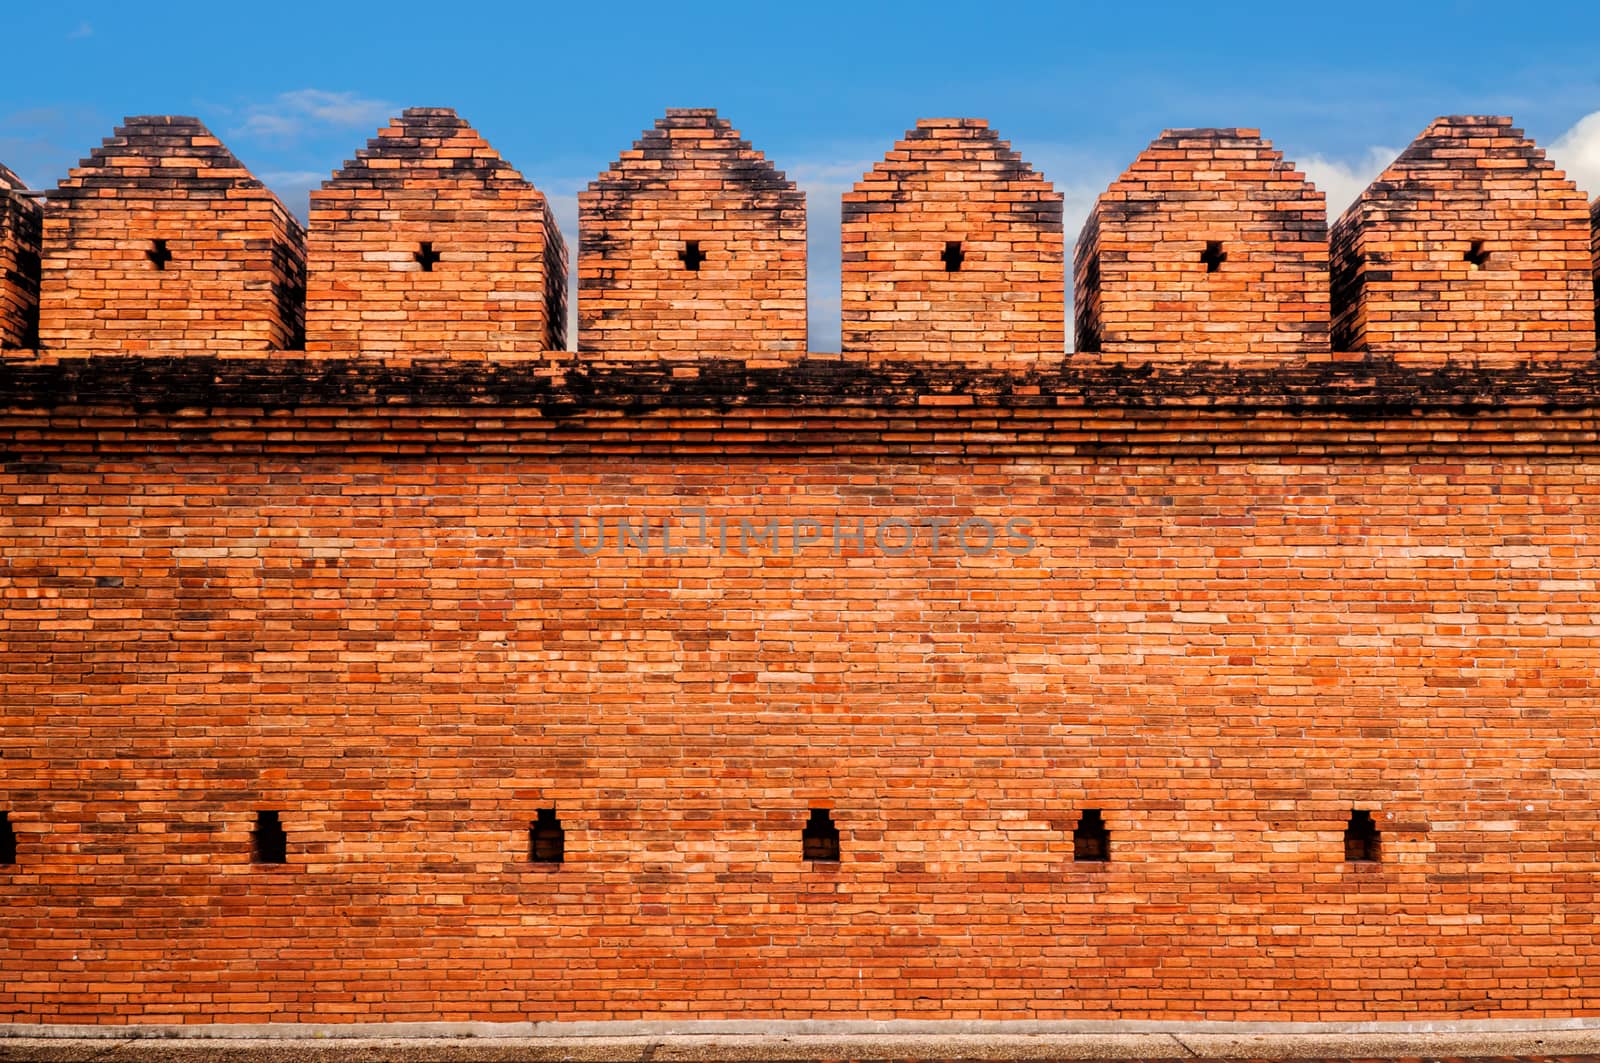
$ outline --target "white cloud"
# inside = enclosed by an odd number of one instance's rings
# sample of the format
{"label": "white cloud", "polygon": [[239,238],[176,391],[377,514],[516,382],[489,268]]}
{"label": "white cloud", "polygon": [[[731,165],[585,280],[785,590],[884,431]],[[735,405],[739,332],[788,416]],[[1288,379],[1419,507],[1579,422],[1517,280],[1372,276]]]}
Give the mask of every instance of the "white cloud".
{"label": "white cloud", "polygon": [[1600,111],[1596,111],[1583,118],[1548,146],[1548,155],[1587,196],[1592,197],[1600,193]]}
{"label": "white cloud", "polygon": [[1353,162],[1340,160],[1317,154],[1291,159],[1315,186],[1325,194],[1329,223],[1337,220],[1362,192],[1400,153],[1399,149],[1377,146],[1368,149]]}
{"label": "white cloud", "polygon": [[302,89],[280,94],[270,103],[251,107],[235,132],[264,137],[289,137],[303,134],[312,129],[372,128],[382,124],[397,110],[389,102],[362,97],[350,92],[333,92],[317,89]]}
{"label": "white cloud", "polygon": [[71,40],[89,38],[93,33],[93,25],[87,21],[80,21],[74,29],[67,34],[67,39]]}

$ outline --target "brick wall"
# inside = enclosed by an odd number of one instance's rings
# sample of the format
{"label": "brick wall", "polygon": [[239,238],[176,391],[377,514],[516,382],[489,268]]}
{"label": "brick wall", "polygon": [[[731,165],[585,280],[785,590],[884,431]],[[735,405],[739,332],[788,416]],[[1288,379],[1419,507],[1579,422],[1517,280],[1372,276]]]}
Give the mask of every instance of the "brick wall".
{"label": "brick wall", "polygon": [[1329,349],[1328,237],[1324,197],[1254,129],[1181,129],[1164,131],[1098,199],[1084,225],[1075,249],[1076,349],[1119,357],[1181,354],[1185,358],[1282,358]]}
{"label": "brick wall", "polygon": [[842,200],[842,311],[844,352],[886,357],[992,363],[1060,359],[1064,350],[1064,265],[1060,195],[980,119],[933,119],[920,121]]}
{"label": "brick wall", "polygon": [[704,352],[757,352],[770,358],[797,357],[806,347],[806,239],[804,194],[711,109],[672,110],[579,195],[580,233],[578,296],[579,350],[620,359],[693,358]]}
{"label": "brick wall", "polygon": [[[741,378],[731,369],[613,380],[436,366],[438,379],[344,371],[304,384],[305,366],[231,360],[98,383],[56,363],[10,370],[0,486],[0,801],[18,837],[18,863],[0,868],[0,1012],[19,1022],[783,1017],[1383,1020],[1592,1014],[1600,1002],[1592,929],[1600,894],[1592,752],[1600,468],[1591,369],[1551,391],[1531,375],[1375,380],[1369,367],[1318,377],[1140,376],[1085,369],[1079,377],[873,377],[808,367],[727,417],[702,413]],[[841,836],[837,865],[801,858],[809,809],[827,809]],[[530,862],[528,827],[553,808],[565,833],[561,866]],[[1112,859],[1076,862],[1072,832],[1087,808],[1102,811]],[[287,862],[252,864],[251,828],[261,810],[280,814]],[[1382,831],[1379,861],[1347,862],[1342,831],[1358,809]],[[219,404],[213,417],[154,412],[157,402],[191,409],[184,378]],[[651,552],[617,541],[616,519],[651,520]],[[818,542],[795,544],[801,520],[823,522]],[[1327,398],[1314,413],[1293,402],[1301,387]]]}
{"label": "brick wall", "polygon": [[114,349],[121,352],[291,349],[301,343],[304,275],[303,229],[282,205],[197,119],[168,116],[131,117],[52,191],[45,214],[40,323],[41,344],[50,348]]}
{"label": "brick wall", "polygon": [[1591,229],[1592,239],[1591,246],[1592,264],[1596,305],[1596,312],[1600,315],[1600,198],[1597,198],[1591,206]]}
{"label": "brick wall", "polygon": [[1331,228],[1335,347],[1418,360],[1493,358],[1517,360],[1595,351],[1595,304],[1588,205],[1572,183],[1505,117],[1454,116],[1438,118],[1386,169]]}
{"label": "brick wall", "polygon": [[436,352],[519,352],[565,349],[567,264],[565,243],[542,194],[509,165],[464,121],[449,109],[413,108],[394,120],[312,195],[307,240],[306,346],[309,350],[397,354]]}
{"label": "brick wall", "polygon": [[40,240],[42,209],[35,200],[23,195],[27,187],[11,170],[0,164],[0,348],[30,348],[37,345],[37,326]]}

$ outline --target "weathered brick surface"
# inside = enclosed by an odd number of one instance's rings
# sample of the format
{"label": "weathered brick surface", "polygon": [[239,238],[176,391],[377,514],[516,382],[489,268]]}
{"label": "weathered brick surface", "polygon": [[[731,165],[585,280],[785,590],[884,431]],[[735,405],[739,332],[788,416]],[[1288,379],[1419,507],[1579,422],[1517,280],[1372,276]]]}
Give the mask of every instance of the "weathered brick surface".
{"label": "weathered brick surface", "polygon": [[1375,180],[1331,228],[1335,347],[1407,359],[1536,358],[1595,351],[1591,217],[1581,193],[1508,118],[1488,116],[1439,117]]}
{"label": "weathered brick surface", "polygon": [[1328,235],[1324,197],[1254,129],[1182,129],[1164,131],[1098,199],[1084,225],[1075,249],[1076,349],[1117,357],[1183,354],[1187,358],[1278,359],[1329,348]]}
{"label": "weathered brick surface", "polygon": [[804,194],[711,109],[673,109],[579,195],[580,221],[578,285],[579,351],[617,359],[691,358],[707,352],[759,352],[774,358],[798,358],[806,346],[806,239]]}
{"label": "weathered brick surface", "polygon": [[0,348],[29,348],[37,346],[37,323],[42,209],[36,201],[22,194],[27,186],[10,170],[0,163]]}
{"label": "weathered brick surface", "polygon": [[1600,315],[1600,198],[1597,198],[1591,206],[1591,255],[1597,315]]}
{"label": "weathered brick surface", "polygon": [[1059,359],[1064,353],[1064,261],[1060,195],[980,119],[924,119],[842,198],[842,311],[844,352],[886,357],[988,363]]}
{"label": "weathered brick surface", "polygon": [[[19,834],[19,862],[0,871],[0,1009],[15,1021],[122,1021],[802,1017],[1399,1019],[1592,1014],[1600,1005],[1593,925],[1600,901],[1592,759],[1600,430],[1589,368],[1375,373],[1360,363],[1289,366],[1286,381],[1323,380],[1307,395],[1225,368],[1137,374],[1118,366],[1016,375],[808,366],[744,376],[735,366],[595,377],[463,359],[395,370],[378,360],[292,364],[283,359],[179,360],[166,377],[106,358],[3,361],[6,393],[25,398],[0,423],[0,804]],[[838,865],[804,863],[799,838],[809,808],[830,808],[843,844]],[[1383,834],[1381,863],[1345,863],[1340,832],[1353,808],[1370,809]],[[557,869],[528,862],[527,824],[545,807],[559,811],[567,861]],[[289,863],[252,865],[248,833],[257,809],[281,812]],[[1103,811],[1113,859],[1092,866],[1072,860],[1072,828],[1085,808]],[[715,529],[776,520],[777,540],[723,550]],[[260,398],[200,413],[175,380]],[[956,525],[981,517],[1002,529],[994,549],[961,552]],[[615,541],[621,518],[652,521],[652,553]],[[258,380],[311,381],[293,405]],[[900,554],[896,518],[913,523],[918,546]],[[804,519],[828,528],[821,542],[795,544]]]}
{"label": "weathered brick surface", "polygon": [[311,196],[307,241],[306,348],[377,355],[453,352],[533,352],[565,349],[567,260],[565,243],[543,196],[450,109],[414,108],[405,111]]}
{"label": "weathered brick surface", "polygon": [[131,117],[52,191],[45,214],[40,326],[41,345],[52,348],[210,352],[291,348],[300,344],[303,319],[304,254],[302,226],[198,120],[184,116]]}

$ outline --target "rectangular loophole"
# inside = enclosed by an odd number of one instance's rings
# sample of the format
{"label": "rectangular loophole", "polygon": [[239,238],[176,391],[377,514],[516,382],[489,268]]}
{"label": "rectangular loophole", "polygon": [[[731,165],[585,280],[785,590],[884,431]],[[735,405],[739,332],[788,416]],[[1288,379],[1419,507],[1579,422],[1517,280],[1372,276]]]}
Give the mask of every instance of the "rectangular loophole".
{"label": "rectangular loophole", "polygon": [[17,836],[9,818],[9,813],[0,810],[0,865],[15,865],[17,861]]}
{"label": "rectangular loophole", "polygon": [[1109,860],[1110,844],[1109,832],[1104,822],[1101,811],[1097,809],[1086,809],[1082,813],[1073,834],[1074,860],[1078,862],[1104,862]]}
{"label": "rectangular loophole", "polygon": [[809,861],[836,862],[840,860],[840,835],[827,809],[811,809],[809,818],[802,832],[803,859]]}
{"label": "rectangular loophole", "polygon": [[1345,860],[1351,862],[1377,862],[1380,858],[1380,847],[1381,835],[1369,810],[1353,810],[1346,828],[1344,838]]}
{"label": "rectangular loophole", "polygon": [[564,831],[556,815],[555,808],[539,810],[535,819],[529,826],[529,861],[542,864],[561,864],[564,860]]}
{"label": "rectangular loophole", "polygon": [[255,826],[251,833],[252,847],[252,861],[261,864],[283,864],[287,862],[287,838],[278,812],[262,810],[257,812]]}

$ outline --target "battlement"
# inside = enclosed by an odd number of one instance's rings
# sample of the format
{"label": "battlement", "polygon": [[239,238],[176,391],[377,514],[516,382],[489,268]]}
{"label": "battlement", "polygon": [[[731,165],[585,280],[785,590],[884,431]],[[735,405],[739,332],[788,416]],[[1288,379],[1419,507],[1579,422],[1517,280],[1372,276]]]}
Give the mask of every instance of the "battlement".
{"label": "battlement", "polygon": [[[566,242],[543,195],[449,108],[408,108],[312,193],[308,232],[196,118],[132,117],[44,197],[44,208],[5,170],[0,224],[0,345],[66,351],[181,353],[288,350],[403,358],[439,353],[564,359],[568,294]],[[1254,128],[1165,130],[1096,201],[1074,248],[1073,293],[1077,351],[1107,359],[1273,361],[1333,351],[1380,357],[1468,362],[1593,355],[1600,214],[1506,117],[1437,118],[1330,228],[1322,194]],[[579,195],[578,356],[588,360],[688,360],[733,356],[783,363],[806,353],[806,223],[804,194],[712,108],[672,109]],[[1021,366],[1066,357],[1062,196],[980,118],[921,119],[842,199],[841,306],[845,357]]]}
{"label": "battlement", "polygon": [[285,207],[196,118],[168,116],[131,117],[50,192],[44,218],[39,336],[42,347],[133,351],[151,349],[196,351],[281,349],[301,346],[304,308],[304,229]]}
{"label": "battlement", "polygon": [[754,351],[789,357],[804,352],[806,336],[806,238],[804,194],[711,109],[673,109],[579,195],[579,352],[623,359],[672,358],[699,351]]}
{"label": "battlement", "polygon": [[1329,349],[1328,236],[1323,196],[1253,129],[1166,130],[1096,202],[1077,241],[1075,279],[1078,350],[1128,357],[1183,352],[1186,357],[1283,357]]}
{"label": "battlement", "polygon": [[557,351],[565,347],[567,247],[543,196],[450,109],[413,107],[395,119],[312,195],[307,239],[306,348],[312,351],[362,352],[370,356],[467,351],[493,353]]}
{"label": "battlement", "polygon": [[1527,358],[1594,350],[1593,222],[1590,210],[1575,187],[1507,117],[1451,116],[1436,118],[1331,227],[1335,346],[1387,356],[1430,359],[1515,354]]}
{"label": "battlement", "polygon": [[1062,197],[982,121],[975,119],[923,119],[842,199],[842,307],[844,352],[884,357],[988,363],[1059,359],[1064,348]]}

